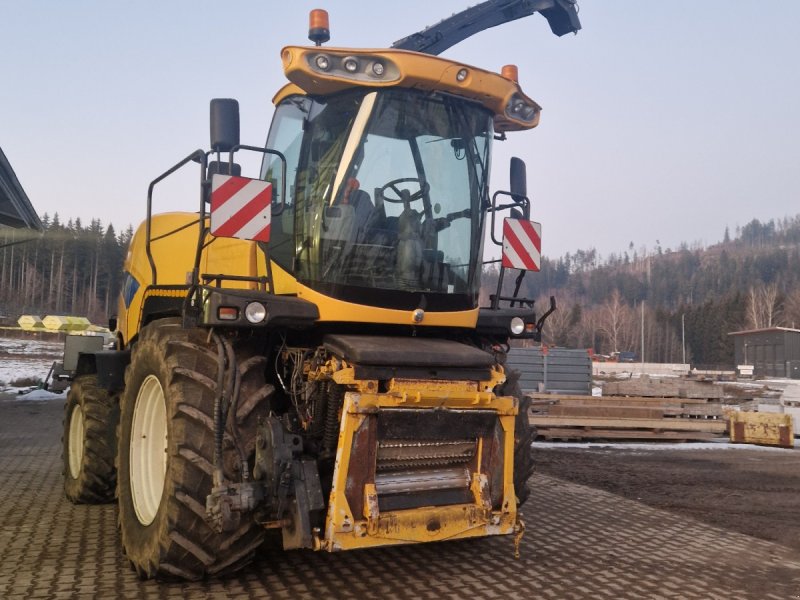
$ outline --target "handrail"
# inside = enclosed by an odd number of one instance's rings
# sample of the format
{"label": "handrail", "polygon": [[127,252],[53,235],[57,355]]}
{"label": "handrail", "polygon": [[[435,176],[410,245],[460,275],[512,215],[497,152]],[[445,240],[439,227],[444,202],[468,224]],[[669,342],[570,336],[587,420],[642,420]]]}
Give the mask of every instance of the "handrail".
{"label": "handrail", "polygon": [[201,240],[204,226],[205,216],[205,191],[204,186],[207,163],[207,154],[202,150],[198,149],[186,157],[152,181],[149,185],[148,189],[147,204],[145,251],[151,268],[152,280],[152,285],[157,285],[157,270],[151,249],[151,240],[152,203],[153,191],[156,185],[191,161],[199,163],[201,167],[201,203],[200,218]]}

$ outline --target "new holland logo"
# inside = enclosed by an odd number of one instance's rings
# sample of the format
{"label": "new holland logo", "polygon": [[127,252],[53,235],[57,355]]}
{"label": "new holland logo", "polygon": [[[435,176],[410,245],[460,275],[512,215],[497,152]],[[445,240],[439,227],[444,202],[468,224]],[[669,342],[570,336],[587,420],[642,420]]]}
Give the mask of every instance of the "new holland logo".
{"label": "new holland logo", "polygon": [[270,240],[272,186],[269,182],[240,177],[215,174],[212,178],[211,209],[211,233],[220,237],[230,237],[265,242]]}

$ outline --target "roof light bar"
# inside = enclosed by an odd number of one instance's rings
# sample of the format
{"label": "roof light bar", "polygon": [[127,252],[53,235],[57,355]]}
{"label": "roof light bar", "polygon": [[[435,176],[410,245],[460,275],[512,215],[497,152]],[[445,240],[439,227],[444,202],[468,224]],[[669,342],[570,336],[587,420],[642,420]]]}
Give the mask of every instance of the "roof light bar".
{"label": "roof light bar", "polygon": [[331,53],[310,53],[307,58],[308,65],[313,71],[333,77],[364,82],[385,81],[389,82],[397,79],[400,75],[399,69],[392,61],[382,57],[364,54],[342,56]]}

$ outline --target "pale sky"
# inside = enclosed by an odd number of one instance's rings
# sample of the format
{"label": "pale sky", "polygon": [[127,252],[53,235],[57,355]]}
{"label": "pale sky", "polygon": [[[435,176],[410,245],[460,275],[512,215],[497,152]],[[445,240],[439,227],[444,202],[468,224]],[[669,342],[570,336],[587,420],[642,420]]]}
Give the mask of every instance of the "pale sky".
{"label": "pale sky", "polygon": [[[554,37],[540,14],[487,31],[451,48],[444,56],[493,71],[508,63],[518,64],[522,89],[544,107],[539,127],[494,145],[492,190],[507,188],[509,156],[518,155],[528,163],[528,192],[533,198],[533,219],[542,222],[543,254],[552,257],[594,246],[604,255],[636,246],[675,248],[682,242],[711,244],[755,217],[763,221],[800,213],[800,66],[800,1],[746,2],[738,0],[582,0],[580,4],[583,29],[577,36]],[[279,53],[282,45],[307,44],[307,14],[311,8],[326,8],[331,16],[332,46],[383,47],[470,5],[477,0],[336,1],[209,1],[0,0],[0,45],[4,57],[0,93],[0,143],[37,211],[87,221],[95,217],[120,229],[143,220],[149,181],[194,150],[208,146],[208,101],[215,96],[240,100],[243,144],[263,145],[273,111],[271,98],[284,82]],[[197,172],[192,170],[156,195],[156,210],[197,210]]]}

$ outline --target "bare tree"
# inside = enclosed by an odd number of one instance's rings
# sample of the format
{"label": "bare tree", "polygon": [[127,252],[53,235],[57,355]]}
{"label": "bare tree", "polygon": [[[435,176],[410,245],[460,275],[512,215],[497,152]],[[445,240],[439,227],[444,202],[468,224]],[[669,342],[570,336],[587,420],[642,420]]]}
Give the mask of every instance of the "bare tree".
{"label": "bare tree", "polygon": [[779,291],[776,283],[772,283],[768,285],[760,284],[757,286],[751,286],[748,291],[746,310],[746,314],[747,326],[752,329],[760,329],[776,326],[780,318]]}
{"label": "bare tree", "polygon": [[611,352],[618,352],[621,347],[627,346],[631,344],[632,316],[632,311],[627,305],[623,303],[619,291],[615,289],[612,293],[611,298],[602,306],[597,323],[597,329],[606,339]]}
{"label": "bare tree", "polygon": [[788,327],[795,328],[800,328],[800,289],[796,289],[786,297],[783,307],[783,321]]}
{"label": "bare tree", "polygon": [[577,347],[591,348],[599,352],[598,339],[598,333],[597,324],[599,317],[599,308],[593,307],[584,311],[579,325],[576,330],[576,343]]}
{"label": "bare tree", "polygon": [[762,296],[764,304],[764,307],[766,327],[772,327],[778,324],[781,310],[779,302],[779,291],[776,283],[773,283],[767,286],[764,286]]}
{"label": "bare tree", "polygon": [[[546,345],[563,347],[573,345],[574,341],[574,337],[573,333],[576,327],[574,310],[568,308],[575,305],[571,297],[567,295],[563,295],[558,301],[558,309],[549,316],[543,329],[543,341]],[[548,306],[545,302],[539,301],[536,306]]]}

